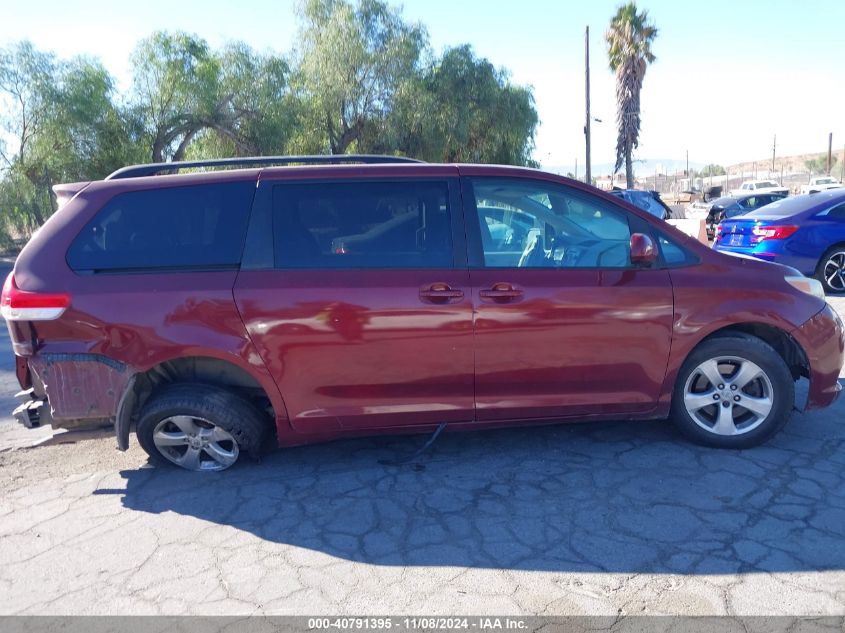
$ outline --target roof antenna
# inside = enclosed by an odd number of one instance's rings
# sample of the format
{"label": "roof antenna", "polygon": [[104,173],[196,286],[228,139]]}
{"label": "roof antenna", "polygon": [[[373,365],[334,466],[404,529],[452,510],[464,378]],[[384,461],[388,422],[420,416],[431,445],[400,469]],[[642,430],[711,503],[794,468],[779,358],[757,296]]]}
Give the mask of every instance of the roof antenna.
{"label": "roof antenna", "polygon": [[384,459],[378,460],[378,464],[389,466],[399,466],[407,464],[414,461],[422,455],[436,440],[441,433],[447,426],[447,422],[441,422],[427,442],[411,455],[409,457],[402,459]]}

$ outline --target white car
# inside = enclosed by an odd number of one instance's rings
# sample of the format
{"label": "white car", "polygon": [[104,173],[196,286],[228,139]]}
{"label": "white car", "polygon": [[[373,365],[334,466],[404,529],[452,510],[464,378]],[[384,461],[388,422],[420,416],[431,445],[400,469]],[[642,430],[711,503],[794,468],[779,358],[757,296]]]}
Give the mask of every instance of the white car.
{"label": "white car", "polygon": [[788,196],[789,192],[788,187],[784,187],[772,180],[755,180],[743,182],[739,188],[731,190],[730,194],[736,196],[751,193],[781,193]]}
{"label": "white car", "polygon": [[705,220],[712,206],[712,201],[707,202],[701,201],[695,201],[688,205],[685,210],[685,215],[687,219],[701,220]]}
{"label": "white car", "polygon": [[808,185],[802,185],[800,192],[802,194],[816,193],[821,191],[838,188],[844,186],[840,182],[829,176],[824,176],[811,178]]}

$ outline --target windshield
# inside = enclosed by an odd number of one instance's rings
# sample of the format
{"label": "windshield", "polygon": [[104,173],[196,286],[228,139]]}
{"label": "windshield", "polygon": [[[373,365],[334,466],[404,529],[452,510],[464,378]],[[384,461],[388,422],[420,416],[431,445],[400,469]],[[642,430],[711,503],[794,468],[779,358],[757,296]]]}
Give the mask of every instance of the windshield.
{"label": "windshield", "polygon": [[817,183],[815,184],[833,184],[837,182],[832,178],[817,178],[815,182]]}

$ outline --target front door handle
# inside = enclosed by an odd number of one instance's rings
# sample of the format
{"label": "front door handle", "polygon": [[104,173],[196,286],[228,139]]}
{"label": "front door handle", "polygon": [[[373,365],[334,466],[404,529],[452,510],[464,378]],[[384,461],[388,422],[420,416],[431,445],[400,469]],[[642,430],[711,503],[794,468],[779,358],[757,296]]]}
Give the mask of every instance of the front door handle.
{"label": "front door handle", "polygon": [[447,283],[435,283],[428,286],[421,288],[419,292],[420,299],[426,302],[439,304],[452,302],[463,299],[465,293],[461,290],[451,288]]}
{"label": "front door handle", "polygon": [[491,289],[484,289],[479,291],[480,298],[500,303],[514,302],[523,296],[523,291],[509,283],[502,282],[494,284]]}

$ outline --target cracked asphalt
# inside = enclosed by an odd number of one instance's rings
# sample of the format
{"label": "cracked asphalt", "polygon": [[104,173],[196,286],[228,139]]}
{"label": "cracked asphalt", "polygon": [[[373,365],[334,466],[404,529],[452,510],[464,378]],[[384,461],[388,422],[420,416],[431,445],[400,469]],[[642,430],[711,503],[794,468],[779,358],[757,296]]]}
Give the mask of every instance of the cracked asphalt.
{"label": "cracked asphalt", "polygon": [[[410,453],[426,439],[418,436],[357,440],[275,451],[258,464],[247,462],[219,475],[149,467],[136,442],[128,453],[116,452],[112,438],[0,452],[0,614],[430,614],[617,615],[621,614],[756,615],[845,615],[845,398],[827,410],[795,415],[786,429],[766,446],[746,451],[721,451],[689,445],[666,423],[601,423],[442,435],[429,452],[406,466],[384,466],[379,461]],[[0,387],[11,386],[9,351],[3,350]],[[0,444],[16,438],[7,419],[0,422]],[[845,299],[832,299],[840,314],[845,314]]]}

